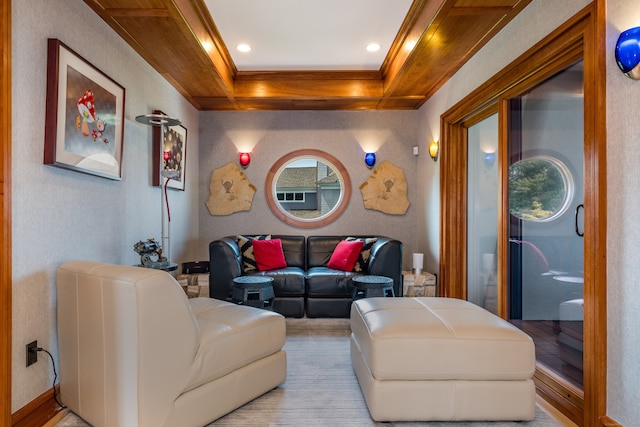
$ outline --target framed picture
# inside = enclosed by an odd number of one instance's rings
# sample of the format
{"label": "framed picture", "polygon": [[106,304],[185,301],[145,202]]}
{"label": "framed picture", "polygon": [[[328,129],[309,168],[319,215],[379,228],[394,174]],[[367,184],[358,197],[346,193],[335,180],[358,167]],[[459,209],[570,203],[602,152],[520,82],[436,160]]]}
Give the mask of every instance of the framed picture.
{"label": "framed picture", "polygon": [[116,180],[122,179],[122,162],[125,89],[77,54],[57,39],[48,39],[47,83],[45,129],[44,164],[51,165]]}
{"label": "framed picture", "polygon": [[[171,188],[184,191],[185,187],[186,167],[187,129],[181,125],[174,126],[153,126],[153,186],[163,186],[166,184],[167,188]],[[159,114],[166,115],[161,110],[154,110],[152,114]]]}

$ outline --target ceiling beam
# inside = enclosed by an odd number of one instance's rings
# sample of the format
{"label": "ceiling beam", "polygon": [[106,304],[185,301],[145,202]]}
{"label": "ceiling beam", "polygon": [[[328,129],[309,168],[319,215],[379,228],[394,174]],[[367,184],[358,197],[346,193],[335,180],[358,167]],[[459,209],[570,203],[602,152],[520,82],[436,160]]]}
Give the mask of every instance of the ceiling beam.
{"label": "ceiling beam", "polygon": [[479,49],[532,0],[414,0],[406,17],[379,71],[238,71],[220,34],[203,0],[83,0],[177,90],[199,110],[288,109],[417,109],[434,93]]}

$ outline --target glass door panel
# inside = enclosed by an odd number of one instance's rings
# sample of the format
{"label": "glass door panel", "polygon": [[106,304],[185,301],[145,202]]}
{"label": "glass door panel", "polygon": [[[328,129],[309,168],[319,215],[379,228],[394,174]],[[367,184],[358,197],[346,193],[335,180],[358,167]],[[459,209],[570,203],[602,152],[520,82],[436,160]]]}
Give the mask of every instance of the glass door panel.
{"label": "glass door panel", "polygon": [[583,194],[584,130],[583,68],[581,62],[557,74],[520,97],[510,100],[509,125],[509,180],[508,191],[510,215],[509,232],[509,275],[508,279],[509,319],[535,339],[537,364],[583,390],[582,344],[584,255],[581,228]]}
{"label": "glass door panel", "polygon": [[467,175],[467,210],[467,299],[497,315],[497,303],[496,263],[498,220],[498,168],[496,163],[498,143],[498,115],[497,113],[468,128],[467,139],[468,168]]}

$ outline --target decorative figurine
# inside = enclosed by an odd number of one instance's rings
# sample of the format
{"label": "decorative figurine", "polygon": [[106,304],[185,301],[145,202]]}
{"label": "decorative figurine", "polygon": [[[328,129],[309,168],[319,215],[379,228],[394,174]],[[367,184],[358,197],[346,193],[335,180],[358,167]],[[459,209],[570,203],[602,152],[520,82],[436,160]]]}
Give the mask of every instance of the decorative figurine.
{"label": "decorative figurine", "polygon": [[162,256],[162,249],[158,242],[153,238],[150,238],[145,241],[139,241],[134,246],[134,250],[141,256],[141,266],[143,267],[159,269],[167,267],[169,264],[167,258]]}

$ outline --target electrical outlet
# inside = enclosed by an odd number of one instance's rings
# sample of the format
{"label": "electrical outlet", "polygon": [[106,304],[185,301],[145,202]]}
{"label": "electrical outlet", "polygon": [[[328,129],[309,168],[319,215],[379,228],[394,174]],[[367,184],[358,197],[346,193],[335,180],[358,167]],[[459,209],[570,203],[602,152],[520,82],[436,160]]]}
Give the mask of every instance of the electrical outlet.
{"label": "electrical outlet", "polygon": [[34,341],[26,345],[26,365],[27,367],[37,362],[37,341]]}

